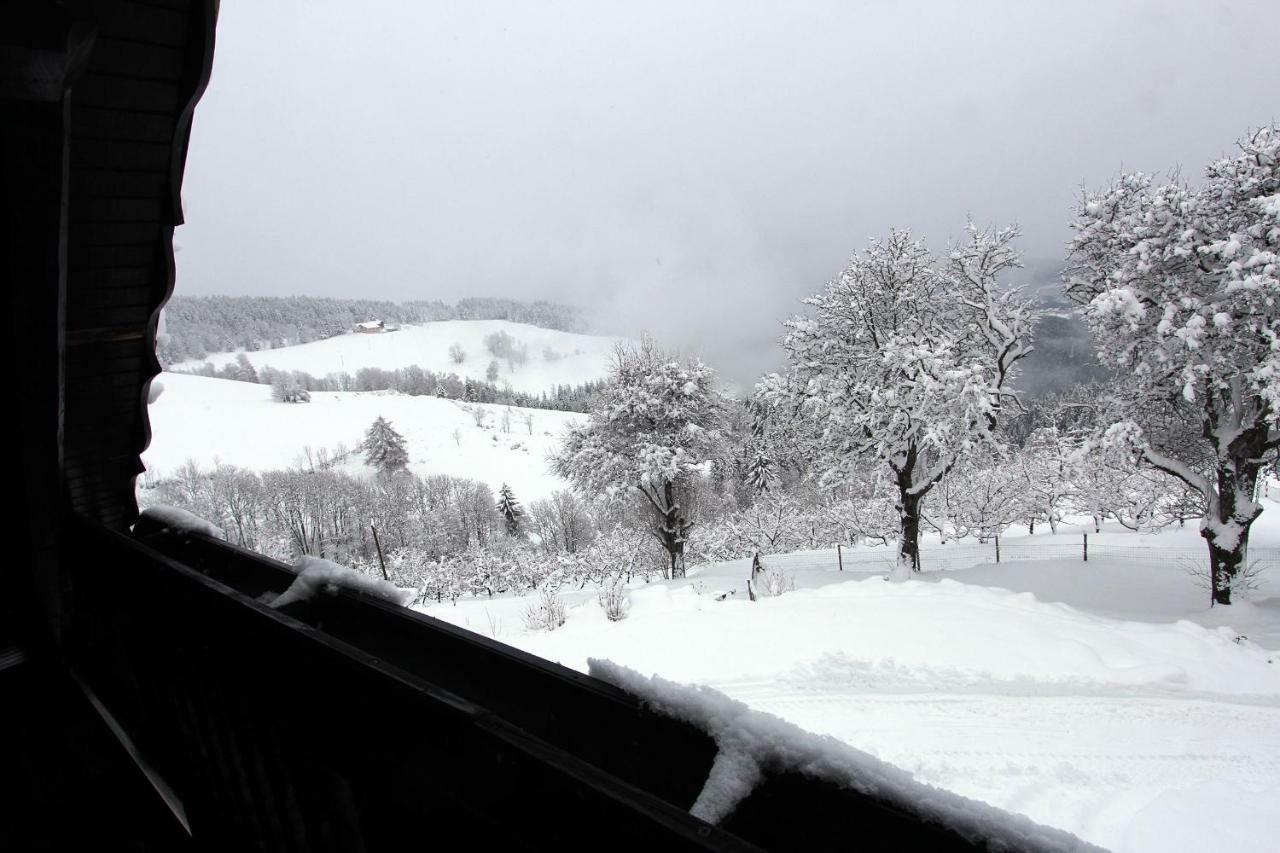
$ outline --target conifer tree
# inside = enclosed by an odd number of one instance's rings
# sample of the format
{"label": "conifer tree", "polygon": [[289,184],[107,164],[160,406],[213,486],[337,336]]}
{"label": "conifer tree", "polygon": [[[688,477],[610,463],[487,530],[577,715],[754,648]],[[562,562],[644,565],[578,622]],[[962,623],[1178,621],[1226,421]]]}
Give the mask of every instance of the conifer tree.
{"label": "conifer tree", "polygon": [[514,536],[519,533],[520,521],[524,514],[522,507],[512,490],[507,484],[503,483],[499,492],[499,496],[496,506],[496,510],[503,518],[508,535]]}
{"label": "conifer tree", "polygon": [[405,469],[409,460],[405,440],[385,418],[379,416],[370,427],[360,447],[364,454],[366,463],[376,468],[380,474],[389,474]]}

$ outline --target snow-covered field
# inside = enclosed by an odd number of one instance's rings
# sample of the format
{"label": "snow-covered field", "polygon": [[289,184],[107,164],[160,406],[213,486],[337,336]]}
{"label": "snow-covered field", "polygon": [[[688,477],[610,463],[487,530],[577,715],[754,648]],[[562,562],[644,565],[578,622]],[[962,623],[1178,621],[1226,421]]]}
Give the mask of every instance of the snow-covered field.
{"label": "snow-covered field", "polygon": [[[142,458],[149,471],[162,477],[192,458],[204,470],[218,461],[259,471],[289,467],[297,462],[305,447],[332,450],[341,444],[352,450],[360,443],[371,422],[382,415],[406,438],[411,470],[422,475],[437,473],[479,480],[495,488],[506,481],[523,501],[534,500],[566,485],[547,471],[546,457],[568,425],[585,416],[573,413],[511,407],[511,432],[503,432],[502,422],[506,406],[472,404],[426,396],[409,396],[387,392],[316,392],[309,404],[288,404],[272,401],[270,386],[178,374],[166,373],[157,379],[164,388],[149,408],[153,437]],[[371,473],[357,452],[341,468],[354,473]],[[477,427],[470,410],[479,408],[489,413],[485,427]],[[532,433],[523,418],[533,415]]]}
{"label": "snow-covered field", "polygon": [[[567,592],[568,622],[555,632],[526,631],[520,616],[530,599],[486,599],[424,607],[424,612],[586,672],[588,658],[601,658],[676,681],[710,685],[737,700],[867,751],[914,773],[918,779],[1022,814],[1116,851],[1274,850],[1273,826],[1280,786],[1280,598],[1257,596],[1251,604],[1209,610],[1206,597],[1177,565],[1136,564],[1114,556],[1094,556],[1088,564],[1067,559],[1010,562],[932,574],[901,584],[885,583],[877,567],[851,560],[842,574],[832,566],[796,570],[796,591],[752,603],[745,598],[746,560],[703,567],[685,580],[635,587],[629,617],[609,623],[590,591]],[[1148,538],[1110,529],[1090,541],[1177,547],[1197,543],[1191,528]],[[1280,542],[1280,505],[1271,501],[1256,528],[1259,548]],[[1066,529],[1025,538],[1030,547],[1078,542],[1078,531]]]}
{"label": "snow-covered field", "polygon": [[[455,373],[461,377],[482,380],[493,357],[483,343],[487,336],[502,331],[528,348],[528,361],[512,369],[505,361],[499,361],[499,384],[508,383],[514,390],[538,394],[559,385],[573,385],[604,378],[616,338],[563,332],[502,320],[430,322],[380,334],[347,334],[306,344],[247,353],[255,368],[269,366],[279,369],[304,371],[318,377],[337,372],[353,373],[363,367],[394,369],[415,365],[439,373]],[[235,353],[219,353],[198,362],[185,362],[172,366],[180,371],[208,362],[219,368],[235,359]],[[461,365],[452,362],[448,351],[456,342],[467,356]],[[547,360],[543,350],[551,350],[560,357]]]}

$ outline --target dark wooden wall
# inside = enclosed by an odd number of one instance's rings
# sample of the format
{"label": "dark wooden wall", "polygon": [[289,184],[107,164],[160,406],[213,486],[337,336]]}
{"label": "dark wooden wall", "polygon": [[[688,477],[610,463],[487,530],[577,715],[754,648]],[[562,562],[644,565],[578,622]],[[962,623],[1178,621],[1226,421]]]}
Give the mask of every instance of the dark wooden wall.
{"label": "dark wooden wall", "polygon": [[194,107],[207,82],[211,67],[216,7],[212,0],[95,0],[80,9],[94,33],[85,49],[84,67],[71,85],[67,105],[68,142],[65,325],[63,470],[68,499],[76,511],[121,531],[135,520],[134,479],[142,470],[139,457],[150,437],[145,398],[152,378],[160,371],[153,347],[159,310],[172,291],[174,275],[173,228],[182,222],[180,187]]}

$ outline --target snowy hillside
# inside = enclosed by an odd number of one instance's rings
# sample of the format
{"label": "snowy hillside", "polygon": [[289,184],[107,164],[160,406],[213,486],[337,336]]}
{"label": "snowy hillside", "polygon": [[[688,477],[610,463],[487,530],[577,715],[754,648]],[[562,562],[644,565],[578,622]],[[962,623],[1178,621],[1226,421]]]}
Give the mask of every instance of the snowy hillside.
{"label": "snowy hillside", "polygon": [[[923,575],[922,579],[891,585],[868,563],[795,570],[796,591],[752,602],[744,595],[749,560],[700,567],[684,580],[632,585],[630,611],[622,622],[608,622],[593,591],[564,590],[568,621],[556,631],[530,630],[521,617],[531,598],[482,598],[419,607],[424,612],[586,672],[589,658],[603,659],[678,682],[708,685],[751,707],[845,742],[911,772],[918,780],[1024,815],[1116,851],[1267,850],[1280,769],[1280,598],[1212,610],[1177,565],[1134,569],[1129,558],[1095,557],[1089,561],[1014,562]],[[1025,536],[1027,547],[1055,548],[1078,534]],[[1099,538],[1132,546],[1147,538],[1112,530]],[[805,554],[796,560],[766,556],[766,565],[816,565]],[[1258,530],[1265,542],[1280,537],[1279,519]],[[1219,820],[1203,822],[1206,809]]]}
{"label": "snowy hillside", "polygon": [[[150,473],[168,475],[190,458],[206,469],[216,461],[260,471],[288,467],[296,463],[305,448],[333,450],[340,444],[351,450],[360,443],[367,428],[378,416],[386,417],[407,440],[411,470],[421,475],[439,473],[478,480],[495,488],[506,481],[523,500],[537,499],[565,485],[547,471],[545,458],[567,425],[584,416],[565,412],[511,408],[510,432],[503,432],[505,406],[471,404],[425,396],[413,397],[383,392],[316,392],[310,404],[288,404],[272,401],[270,386],[169,373],[158,378],[164,389],[149,409],[153,438],[142,458]],[[356,453],[343,467],[352,472],[370,472]],[[485,426],[477,426],[471,410],[487,411]],[[524,417],[532,415],[532,433]]]}
{"label": "snowy hillside", "polygon": [[[604,378],[615,338],[557,331],[501,320],[455,320],[428,323],[379,334],[349,334],[301,345],[247,353],[255,368],[270,366],[277,369],[302,371],[318,377],[331,373],[354,373],[362,367],[393,369],[416,365],[436,373],[455,373],[464,378],[486,379],[486,370],[494,357],[485,346],[485,338],[498,332],[511,336],[517,345],[527,347],[528,361],[513,366],[500,359],[497,384],[509,383],[514,390],[539,394],[557,385],[575,385]],[[192,368],[207,361],[218,368],[234,360],[235,353],[219,353],[198,362],[186,362],[172,366],[178,370]],[[466,355],[460,365],[450,357],[450,347],[457,344]]]}

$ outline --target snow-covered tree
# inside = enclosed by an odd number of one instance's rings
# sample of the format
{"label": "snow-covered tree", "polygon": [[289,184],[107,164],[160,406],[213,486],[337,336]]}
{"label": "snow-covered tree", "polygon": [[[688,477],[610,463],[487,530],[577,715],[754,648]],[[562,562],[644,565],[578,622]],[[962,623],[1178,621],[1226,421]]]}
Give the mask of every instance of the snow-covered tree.
{"label": "snow-covered tree", "polygon": [[496,503],[496,510],[503,517],[507,534],[513,536],[518,535],[520,531],[520,524],[524,514],[521,504],[508,484],[503,483],[499,491],[498,499]]}
{"label": "snow-covered tree", "polygon": [[910,232],[896,231],[855,257],[821,293],[805,301],[814,314],[790,319],[783,344],[792,366],[786,382],[776,384],[820,427],[814,446],[824,484],[837,483],[869,460],[883,465],[895,484],[900,529],[897,580],[920,567],[919,542],[922,501],[965,454],[981,448],[1000,448],[997,421],[1015,396],[1008,386],[1016,363],[1029,353],[1033,311],[1016,289],[1006,289],[998,279],[1021,263],[1012,245],[1017,228],[982,230],[969,224],[965,241],[952,247],[945,263],[939,264]]}
{"label": "snow-covered tree", "polygon": [[[1148,464],[1181,480],[1202,495],[1207,510],[1200,530],[1209,548],[1214,603],[1230,604],[1232,581],[1245,564],[1250,527],[1263,509],[1254,499],[1256,480],[1280,444],[1277,420],[1280,392],[1280,126],[1272,124],[1241,140],[1238,154],[1211,164],[1198,188],[1176,181],[1158,184],[1142,173],[1122,175],[1109,189],[1083,198],[1073,223],[1072,264],[1066,275],[1068,297],[1084,308],[1104,362],[1128,377],[1126,416],[1106,430],[1105,444],[1129,449]],[[1148,429],[1144,422],[1149,409],[1177,412],[1180,420],[1198,426],[1199,446],[1189,448],[1179,433]]]}
{"label": "snow-covered tree", "polygon": [[998,538],[1005,528],[1024,517],[1025,483],[1012,459],[987,459],[984,464],[972,464],[973,460],[949,476],[950,484],[951,520],[957,535],[973,534],[982,542],[994,537]]}
{"label": "snow-covered tree", "polygon": [[449,357],[452,362],[459,365],[465,362],[466,354],[460,344],[455,342],[451,344],[448,350]]}
{"label": "snow-covered tree", "polygon": [[257,383],[259,379],[257,372],[247,356],[243,351],[236,354],[234,365],[234,374],[233,378],[239,381]]}
{"label": "snow-covered tree", "polygon": [[758,494],[766,492],[777,479],[776,468],[773,461],[763,448],[757,448],[748,461],[746,473],[747,484]]}
{"label": "snow-covered tree", "polygon": [[388,474],[405,469],[409,460],[406,444],[404,439],[385,418],[379,416],[369,428],[360,447],[367,464],[375,468],[382,474]]}
{"label": "snow-covered tree", "polygon": [[586,493],[622,498],[639,493],[651,511],[652,531],[666,552],[671,577],[683,576],[685,544],[694,523],[682,503],[693,481],[708,474],[722,455],[720,398],[712,386],[713,371],[696,358],[684,364],[660,351],[648,338],[638,346],[619,345],[614,354],[609,379],[590,412],[586,423],[570,428],[560,451],[551,457],[552,470]]}
{"label": "snow-covered tree", "polygon": [[543,549],[548,552],[559,551],[574,553],[591,542],[595,535],[595,526],[585,503],[571,490],[557,490],[547,498],[533,502],[530,507],[532,524]]}
{"label": "snow-covered tree", "polygon": [[302,385],[297,378],[290,374],[281,372],[277,375],[272,383],[272,398],[278,402],[305,403],[311,400],[310,394]]}
{"label": "snow-covered tree", "polygon": [[1075,492],[1073,483],[1074,455],[1080,446],[1080,440],[1055,427],[1043,427],[1032,432],[1023,448],[1014,461],[1014,470],[1021,476],[1023,489],[1021,503],[1032,533],[1037,520],[1046,522],[1053,533],[1069,508]]}

